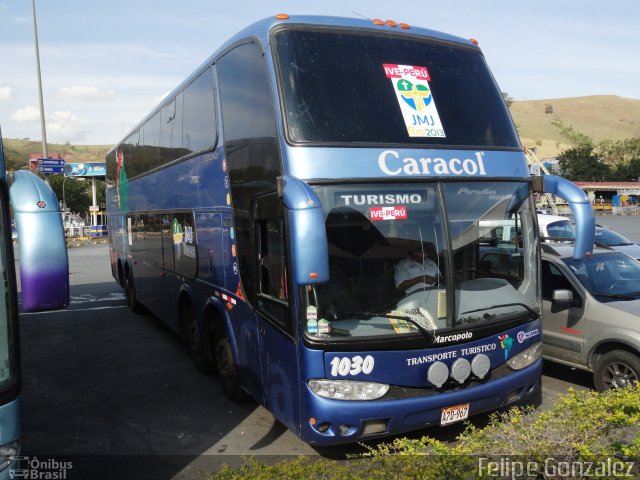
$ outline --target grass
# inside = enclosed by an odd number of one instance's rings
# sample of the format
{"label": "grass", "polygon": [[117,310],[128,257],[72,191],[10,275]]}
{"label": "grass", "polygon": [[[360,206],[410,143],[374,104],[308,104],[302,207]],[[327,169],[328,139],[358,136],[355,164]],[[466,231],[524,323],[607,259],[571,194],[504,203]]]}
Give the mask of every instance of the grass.
{"label": "grass", "polygon": [[571,126],[573,130],[588,136],[596,143],[606,140],[619,140],[640,137],[640,100],[605,95],[556,99],[521,101],[515,101],[510,108],[513,119],[517,126],[523,146],[530,147],[537,146],[539,158],[554,157],[570,146],[570,142],[553,123],[559,121],[565,126]]}

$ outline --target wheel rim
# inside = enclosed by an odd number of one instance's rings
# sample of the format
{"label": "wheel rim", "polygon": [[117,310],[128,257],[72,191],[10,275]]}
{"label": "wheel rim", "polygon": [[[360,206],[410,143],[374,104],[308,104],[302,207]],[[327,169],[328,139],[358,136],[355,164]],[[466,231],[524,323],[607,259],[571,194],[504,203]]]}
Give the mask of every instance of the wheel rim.
{"label": "wheel rim", "polygon": [[216,350],[216,367],[219,374],[223,377],[228,378],[232,378],[234,374],[233,360],[229,343],[226,339],[219,342]]}
{"label": "wheel rim", "polygon": [[125,293],[127,301],[128,307],[132,307],[134,302],[133,299],[135,295],[135,288],[132,281],[130,277],[126,277],[126,284]]}
{"label": "wheel rim", "polygon": [[200,338],[199,338],[197,322],[194,320],[189,323],[187,328],[188,330],[188,338],[189,346],[192,353],[200,353]]}
{"label": "wheel rim", "polygon": [[619,362],[613,362],[606,366],[604,370],[602,379],[604,384],[607,389],[616,388],[623,388],[629,386],[633,383],[638,381],[638,377],[635,371],[627,364]]}

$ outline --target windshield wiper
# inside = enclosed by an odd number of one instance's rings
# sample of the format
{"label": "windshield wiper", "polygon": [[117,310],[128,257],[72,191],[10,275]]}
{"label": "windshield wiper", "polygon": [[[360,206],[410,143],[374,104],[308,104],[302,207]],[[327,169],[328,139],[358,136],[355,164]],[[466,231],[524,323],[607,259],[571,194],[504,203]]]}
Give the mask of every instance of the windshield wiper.
{"label": "windshield wiper", "polygon": [[347,314],[361,320],[369,320],[374,317],[383,317],[393,319],[403,320],[408,322],[417,327],[424,336],[429,340],[433,340],[435,336],[433,330],[427,328],[422,325],[408,316],[391,314],[389,313],[363,312],[350,312]]}
{"label": "windshield wiper", "polygon": [[477,316],[460,317],[457,322],[457,323],[461,325],[475,323],[479,322],[483,320],[491,320],[495,318],[495,315],[494,315],[486,313],[481,317]]}
{"label": "windshield wiper", "polygon": [[[608,298],[620,299],[625,300],[634,300],[638,297],[637,296],[631,296],[634,295],[633,293],[629,294],[608,293],[598,292],[591,292],[592,295],[596,296],[600,296]],[[635,295],[636,295],[640,294],[640,292],[635,292]]]}
{"label": "windshield wiper", "polygon": [[472,313],[489,310],[497,308],[507,307],[514,306],[520,306],[526,310],[530,315],[534,319],[538,318],[538,314],[532,308],[527,305],[523,303],[517,302],[512,303],[498,304],[490,306],[472,310],[464,312],[461,312],[461,315]]}

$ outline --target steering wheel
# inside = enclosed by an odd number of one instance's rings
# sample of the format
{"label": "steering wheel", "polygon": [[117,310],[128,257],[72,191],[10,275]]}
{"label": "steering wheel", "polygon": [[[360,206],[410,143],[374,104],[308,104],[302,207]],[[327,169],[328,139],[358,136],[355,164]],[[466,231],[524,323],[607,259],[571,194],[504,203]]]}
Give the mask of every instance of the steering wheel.
{"label": "steering wheel", "polygon": [[466,268],[458,270],[454,272],[454,275],[462,274],[466,272],[472,272],[479,276],[487,278],[485,277],[490,277],[491,275],[487,272],[486,272],[474,267],[469,267],[471,268]]}

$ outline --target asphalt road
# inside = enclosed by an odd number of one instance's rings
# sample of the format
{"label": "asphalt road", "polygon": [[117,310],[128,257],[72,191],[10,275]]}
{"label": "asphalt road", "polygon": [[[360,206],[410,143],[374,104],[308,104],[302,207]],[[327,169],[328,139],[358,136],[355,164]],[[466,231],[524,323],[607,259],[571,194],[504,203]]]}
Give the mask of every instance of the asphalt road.
{"label": "asphalt road", "polygon": [[[23,455],[43,459],[68,455],[76,468],[66,473],[68,479],[85,478],[199,478],[202,472],[215,470],[223,463],[238,465],[242,455],[260,455],[265,459],[303,454],[329,456],[360,451],[358,446],[318,450],[302,442],[272,417],[270,413],[252,401],[238,405],[227,400],[215,377],[202,375],[192,365],[186,349],[178,337],[150,314],[136,315],[127,309],[122,291],[111,277],[107,245],[88,245],[70,250],[71,305],[64,311],[21,315]],[[590,375],[558,365],[545,365],[543,408],[549,407],[556,396],[569,388],[592,388]],[[443,429],[437,428],[416,432],[414,436],[431,435],[446,441],[454,441],[462,427],[458,425]],[[481,425],[487,418],[476,418]]]}

